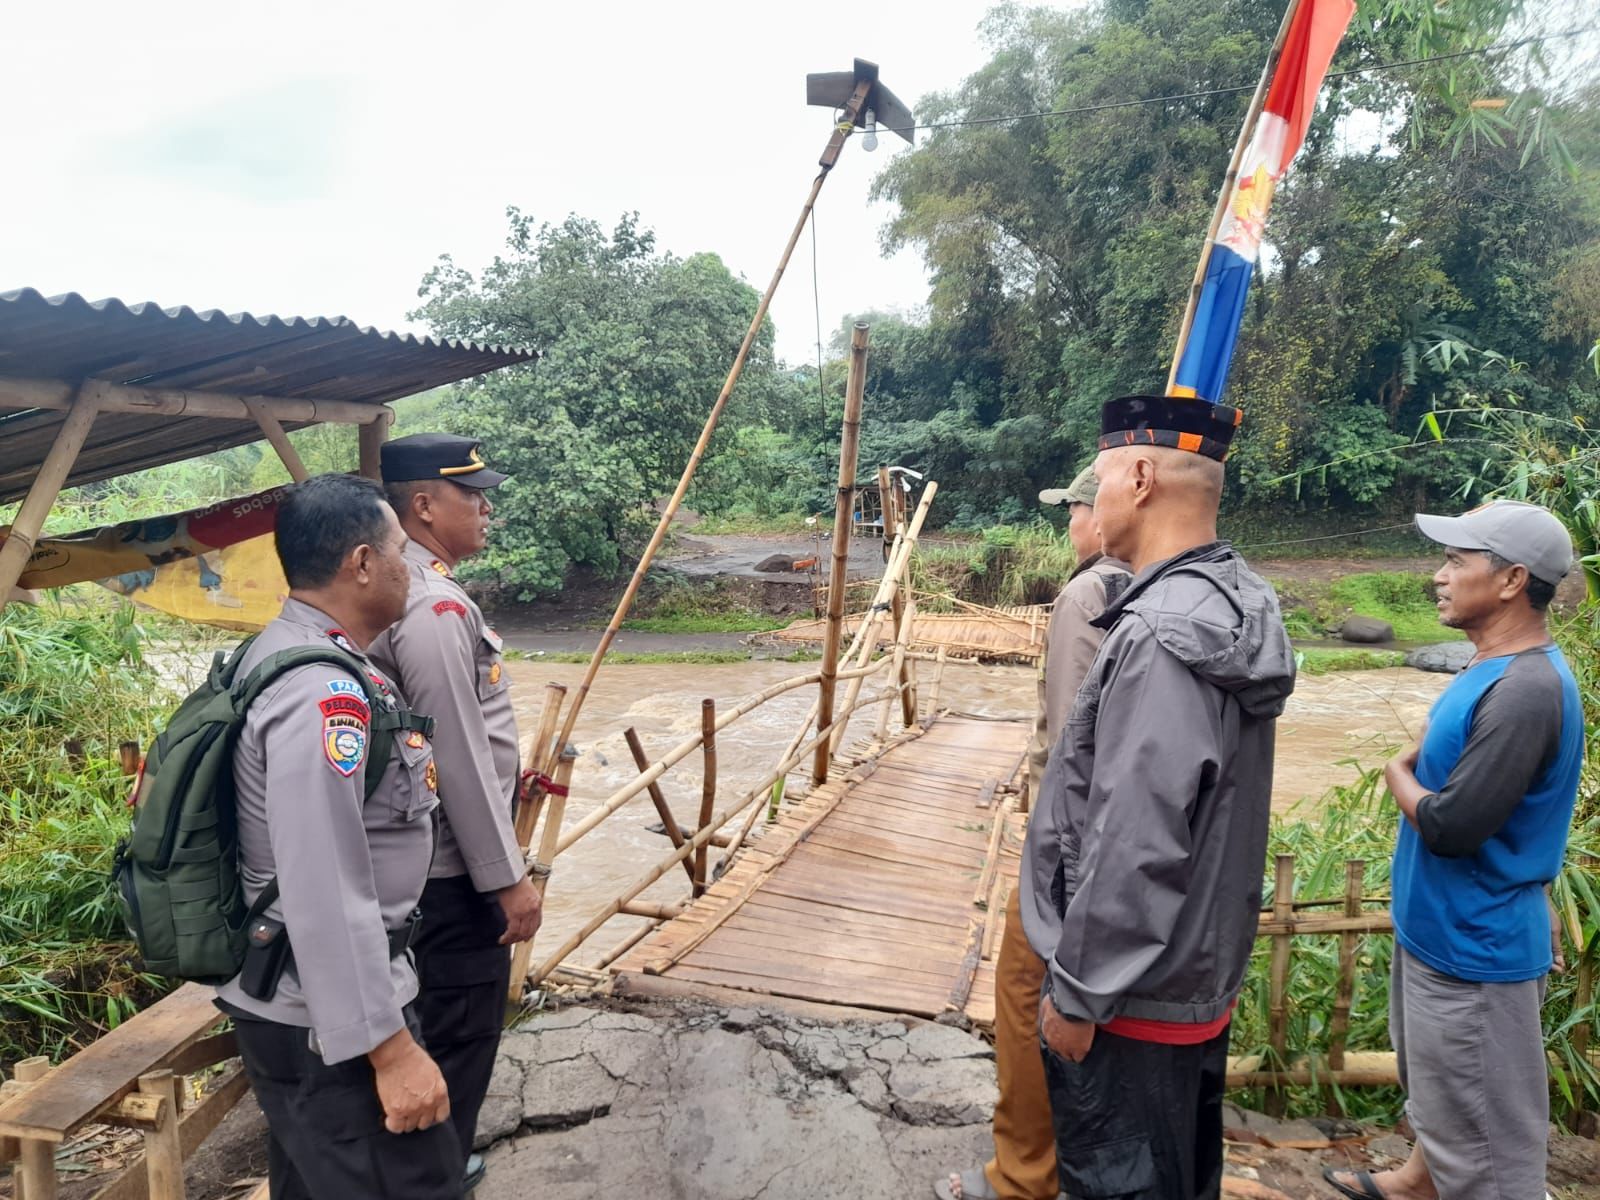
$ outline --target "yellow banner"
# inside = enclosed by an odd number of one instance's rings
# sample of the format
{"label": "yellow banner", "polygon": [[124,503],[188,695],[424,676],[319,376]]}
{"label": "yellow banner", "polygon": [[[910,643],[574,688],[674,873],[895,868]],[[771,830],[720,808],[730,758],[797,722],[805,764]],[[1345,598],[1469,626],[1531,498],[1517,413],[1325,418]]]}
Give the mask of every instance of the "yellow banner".
{"label": "yellow banner", "polygon": [[177,514],[118,524],[59,537],[39,539],[18,584],[27,589],[53,588],[93,580],[138,602],[181,618],[231,629],[258,630],[275,616],[288,590],[276,557],[272,534],[282,488],[275,489]]}

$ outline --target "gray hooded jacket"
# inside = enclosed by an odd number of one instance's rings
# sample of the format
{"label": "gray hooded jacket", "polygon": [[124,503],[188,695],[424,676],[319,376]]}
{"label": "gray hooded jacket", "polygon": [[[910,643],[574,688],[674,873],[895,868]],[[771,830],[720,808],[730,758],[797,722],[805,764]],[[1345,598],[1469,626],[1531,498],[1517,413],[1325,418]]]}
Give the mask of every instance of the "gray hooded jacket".
{"label": "gray hooded jacket", "polygon": [[1030,836],[1020,882],[1024,929],[1034,950],[1049,963],[1053,1003],[1066,1016],[1102,1024],[1117,1016],[1185,1023],[1204,1023],[1226,1015],[1239,989],[1253,944],[1260,902],[1270,809],[1275,722],[1295,684],[1293,655],[1274,592],[1225,541],[1187,551],[1143,571],[1095,623],[1109,629],[1050,758],[1039,798],[1040,817],[1048,807],[1056,844],[1047,848]]}

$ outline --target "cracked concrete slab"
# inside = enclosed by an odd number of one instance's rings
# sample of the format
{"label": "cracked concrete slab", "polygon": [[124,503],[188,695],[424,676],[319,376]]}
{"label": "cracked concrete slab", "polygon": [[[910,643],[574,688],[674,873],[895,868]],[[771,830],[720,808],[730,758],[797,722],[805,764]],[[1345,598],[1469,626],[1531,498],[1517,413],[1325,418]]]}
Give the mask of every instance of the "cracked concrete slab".
{"label": "cracked concrete slab", "polygon": [[828,1022],[755,1007],[717,1013],[701,1006],[662,1005],[629,1013],[582,1007],[543,1015],[505,1037],[483,1125],[490,1170],[476,1200],[509,1200],[535,1194],[546,1200],[634,1194],[704,1200],[873,1200],[923,1191],[936,1175],[986,1159],[991,1147],[989,1124],[995,1093],[992,1051],[980,1039],[948,1028],[887,1022]]}

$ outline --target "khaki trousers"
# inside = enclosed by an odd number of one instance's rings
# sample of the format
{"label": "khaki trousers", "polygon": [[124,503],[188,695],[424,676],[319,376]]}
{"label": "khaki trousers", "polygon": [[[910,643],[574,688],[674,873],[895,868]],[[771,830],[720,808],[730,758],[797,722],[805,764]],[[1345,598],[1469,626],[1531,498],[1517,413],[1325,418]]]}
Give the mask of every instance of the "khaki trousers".
{"label": "khaki trousers", "polygon": [[1019,888],[1013,887],[1006,911],[1006,923],[996,968],[996,1048],[999,1097],[993,1117],[994,1158],[984,1167],[989,1184],[1005,1200],[1056,1200],[1058,1193],[1055,1133],[1040,1048],[1038,1012],[1047,964],[1030,947],[1021,924]]}

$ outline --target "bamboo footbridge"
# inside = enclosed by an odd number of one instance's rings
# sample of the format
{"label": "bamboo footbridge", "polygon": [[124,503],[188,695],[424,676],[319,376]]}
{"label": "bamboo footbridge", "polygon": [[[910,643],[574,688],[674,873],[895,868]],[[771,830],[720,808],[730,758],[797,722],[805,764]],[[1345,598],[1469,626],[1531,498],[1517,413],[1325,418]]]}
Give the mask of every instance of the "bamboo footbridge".
{"label": "bamboo footbridge", "polygon": [[959,1011],[981,1026],[993,1021],[994,981],[992,957],[1021,842],[1018,790],[1029,730],[1025,723],[938,715],[925,731],[897,740],[799,801],[692,904],[614,964],[615,988],[625,994],[674,994],[681,982],[933,1018]]}

